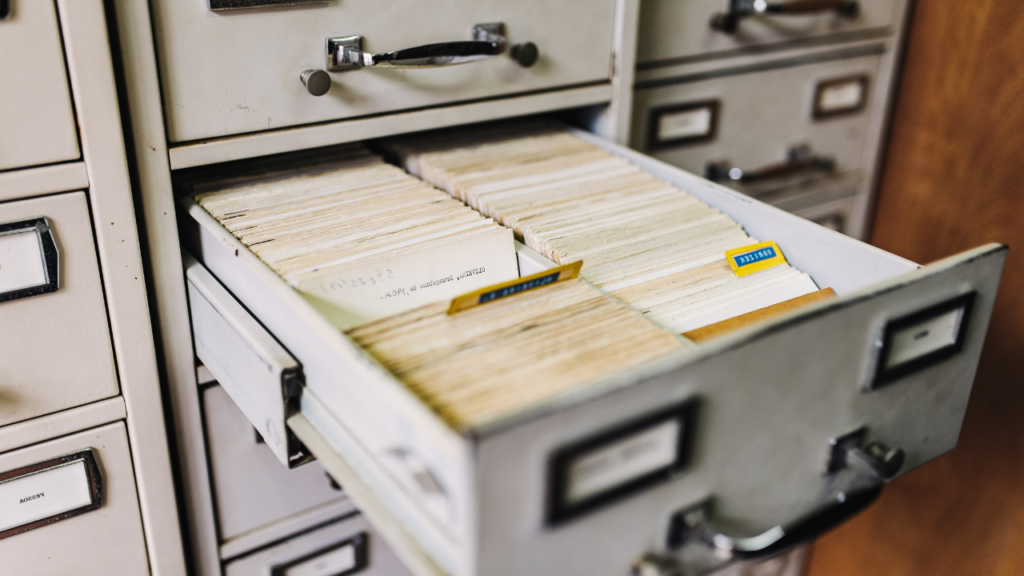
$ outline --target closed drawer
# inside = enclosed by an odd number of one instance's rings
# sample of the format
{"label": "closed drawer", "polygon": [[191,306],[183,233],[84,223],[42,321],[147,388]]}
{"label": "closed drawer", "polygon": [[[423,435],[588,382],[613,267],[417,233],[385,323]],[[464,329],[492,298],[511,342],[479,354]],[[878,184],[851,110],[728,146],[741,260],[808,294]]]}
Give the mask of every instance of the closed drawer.
{"label": "closed drawer", "polygon": [[[3,573],[22,576],[50,576],[56,574],[68,574],[101,576],[110,574],[141,575],[149,573],[147,557],[130,454],[124,424],[118,422],[27,448],[0,455],[0,554],[3,559]],[[22,526],[11,529],[9,523]]]}
{"label": "closed drawer", "polygon": [[719,182],[754,196],[773,194],[786,187],[821,180],[836,185],[839,180],[855,182],[863,178],[865,142],[875,79],[879,70],[880,56],[869,56],[826,62],[636,89],[634,104],[632,146],[664,161],[697,174],[713,177]]}
{"label": "closed drawer", "polygon": [[8,18],[0,20],[0,55],[0,77],[5,79],[0,95],[0,170],[71,160],[80,157],[55,4],[48,0],[11,0]]}
{"label": "closed drawer", "polygon": [[402,576],[409,573],[362,516],[356,515],[335,522],[317,530],[293,537],[283,543],[260,551],[227,564],[225,568],[225,576],[339,576],[358,575],[375,576]]}
{"label": "closed drawer", "polygon": [[[153,5],[168,135],[173,143],[460,102],[610,80],[614,0],[531,0],[513,3],[491,1],[464,3],[407,0],[384,3],[362,0],[324,3],[259,10],[211,11],[207,0],[160,0]],[[429,69],[392,69],[382,66],[346,72],[330,72],[331,89],[321,97],[312,96],[300,80],[301,72],[326,68],[326,39],[362,35],[364,50],[379,53],[435,43],[470,40],[474,24],[503,23],[509,46],[531,42],[539,49],[539,60],[526,69],[505,55],[463,65]]]}
{"label": "closed drawer", "polygon": [[311,463],[295,469],[287,469],[281,466],[248,420],[220,386],[211,386],[203,391],[203,400],[207,442],[211,473],[217,509],[217,519],[221,541],[226,541],[261,527],[328,503],[345,499],[339,489],[332,488],[330,479],[319,464]]}
{"label": "closed drawer", "polygon": [[[641,4],[637,61],[642,66],[674,63],[741,49],[833,36],[836,40],[888,35],[896,31],[891,28],[904,4],[901,0],[857,0],[834,3],[844,5],[839,9],[828,6],[809,13],[742,15],[731,21],[731,15],[748,14],[758,2],[751,0],[644,0]],[[765,5],[783,5],[793,0],[768,0]],[[732,23],[736,26],[732,31],[723,28]],[[718,24],[711,23],[717,16]]]}
{"label": "closed drawer", "polygon": [[0,323],[4,328],[0,333],[0,426],[117,395],[118,389],[100,276],[85,192],[75,192],[34,199],[0,204],[0,293]]}
{"label": "closed drawer", "polygon": [[[419,573],[498,576],[526,574],[624,574],[639,560],[672,563],[701,574],[729,552],[715,548],[729,532],[713,533],[714,519],[725,519],[736,533],[761,534],[770,541],[782,534],[798,534],[824,519],[850,515],[882,489],[877,470],[866,485],[860,448],[873,442],[902,448],[906,461],[897,472],[904,473],[955,447],[1006,252],[1003,246],[991,245],[922,267],[635,152],[582,133],[578,135],[686,191],[735,219],[754,237],[775,240],[790,262],[839,296],[695,347],[687,352],[477,428],[455,430],[342,333],[196,204],[182,232],[200,262],[188,265],[190,282],[212,273],[220,298],[235,299],[300,363],[306,382],[287,424],[369,517]],[[914,336],[915,322],[928,323],[960,343],[936,364],[922,363],[883,386],[894,347]],[[687,461],[685,472],[658,483],[646,483],[647,464],[615,464],[630,454],[646,454],[655,445],[663,466]],[[571,503],[572,475],[587,469],[597,487],[578,508]],[[955,316],[963,319],[961,332],[941,323]],[[267,391],[281,395],[280,380],[272,380]],[[849,484],[849,495],[830,492]]]}
{"label": "closed drawer", "polygon": [[808,205],[791,211],[795,214],[818,224],[826,228],[846,234],[850,232],[850,226],[854,216],[856,198],[852,196]]}

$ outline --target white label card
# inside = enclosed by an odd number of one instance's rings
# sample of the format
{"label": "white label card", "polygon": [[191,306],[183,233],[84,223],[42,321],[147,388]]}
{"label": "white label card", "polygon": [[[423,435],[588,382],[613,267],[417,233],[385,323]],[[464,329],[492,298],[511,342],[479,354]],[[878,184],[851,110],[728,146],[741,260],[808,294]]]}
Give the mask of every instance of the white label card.
{"label": "white label card", "polygon": [[710,135],[712,129],[713,111],[710,106],[675,112],[665,112],[658,117],[657,132],[657,141],[662,142],[680,139],[703,137]]}
{"label": "white label card", "polygon": [[818,98],[818,112],[827,114],[857,109],[863,105],[865,85],[862,79],[858,78],[825,86],[820,90]]}
{"label": "white label card", "polygon": [[965,308],[957,308],[941,315],[901,329],[892,334],[889,354],[886,360],[885,368],[890,369],[924,356],[937,350],[956,344]]}
{"label": "white label card", "polygon": [[0,484],[0,532],[28,524],[67,512],[88,506],[93,503],[85,460],[78,460],[71,463],[13,479]]}
{"label": "white label card", "polygon": [[347,544],[340,547],[305,561],[289,567],[283,572],[284,576],[333,576],[352,570],[357,567],[355,544]]}
{"label": "white label card", "polygon": [[575,457],[569,464],[564,498],[568,504],[574,504],[657,471],[671,466],[677,458],[679,448],[681,420],[672,419],[620,439],[614,442]]}
{"label": "white label card", "polygon": [[43,254],[37,230],[33,229],[0,235],[0,294],[31,287],[43,285],[47,283]]}

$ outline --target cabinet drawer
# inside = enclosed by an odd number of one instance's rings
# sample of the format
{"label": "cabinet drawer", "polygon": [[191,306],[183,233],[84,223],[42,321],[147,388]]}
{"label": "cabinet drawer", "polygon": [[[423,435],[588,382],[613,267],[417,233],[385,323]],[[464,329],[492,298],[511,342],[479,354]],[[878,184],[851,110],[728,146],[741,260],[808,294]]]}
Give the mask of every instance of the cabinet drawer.
{"label": "cabinet drawer", "polygon": [[202,392],[209,460],[217,510],[217,519],[221,541],[225,541],[274,522],[328,503],[344,499],[341,491],[331,487],[330,480],[319,464],[313,463],[294,469],[288,469],[281,466],[249,421],[220,386],[211,386]]}
{"label": "cabinet drawer", "polygon": [[118,389],[100,276],[85,192],[77,192],[0,204],[0,294],[0,325],[5,326],[0,335],[0,426],[117,395]]}
{"label": "cabinet drawer", "polygon": [[[860,180],[873,86],[879,68],[880,56],[863,56],[858,58],[805,65],[635,90],[632,146],[666,162],[697,174],[715,177],[720,182],[752,195],[770,194],[788,186],[820,180]],[[760,176],[772,168],[809,158],[803,169]],[[816,103],[823,98],[832,98],[824,107],[843,112],[815,116]],[[730,174],[730,169],[739,169],[743,174]],[[708,174],[713,163],[716,174]]]}
{"label": "cabinet drawer", "polygon": [[[4,572],[21,576],[47,576],[55,574],[101,575],[114,574],[137,575],[148,574],[149,570],[131,458],[123,423],[118,422],[27,448],[0,455],[0,508],[5,512],[0,515],[0,552]],[[20,523],[20,519],[10,521],[13,516],[24,516],[24,520],[37,519],[37,527],[13,534],[17,529],[4,532],[7,524]],[[36,510],[19,510],[27,506]]]}
{"label": "cabinet drawer", "polygon": [[[577,135],[620,156],[734,218],[754,237],[775,240],[791,264],[812,276],[819,287],[832,287],[839,296],[701,344],[679,355],[612,378],[482,426],[456,431],[332,324],[206,212],[194,204],[181,232],[200,262],[191,264],[187,274],[193,283],[209,271],[218,279],[207,286],[238,302],[296,358],[306,379],[297,410],[287,419],[290,428],[344,486],[351,497],[418,573],[498,576],[522,574],[623,574],[639,559],[690,562],[694,557],[703,571],[714,567],[718,553],[709,548],[712,520],[724,518],[741,534],[799,534],[811,519],[841,516],[870,501],[829,492],[848,482],[867,497],[882,489],[878,475],[866,485],[860,449],[874,442],[904,450],[904,473],[955,447],[1006,253],[1003,246],[991,245],[923,267],[884,252],[650,158],[582,133]],[[669,482],[630,485],[639,472],[623,469],[594,481],[604,498],[585,510],[568,506],[571,471],[606,457],[608,462],[684,430],[671,455],[689,466]],[[952,337],[942,320],[959,313],[962,321],[953,352],[936,364],[920,364],[883,387],[893,350],[920,350],[905,343],[916,321]],[[686,528],[703,514],[710,521]]]}
{"label": "cabinet drawer", "polygon": [[11,0],[7,19],[0,19],[0,53],[6,56],[0,60],[0,77],[5,78],[4,87],[0,92],[0,170],[71,160],[80,156],[55,3],[48,0]]}
{"label": "cabinet drawer", "polygon": [[[890,0],[857,0],[843,3],[845,9],[828,8],[804,14],[765,14],[742,16],[730,22],[730,14],[749,12],[758,3],[751,0],[644,0],[641,4],[637,61],[641,66],[665,64],[749,48],[833,36],[836,40],[887,35],[895,32],[892,28],[904,3]],[[767,5],[784,5],[788,0],[768,0]],[[732,32],[721,28],[734,22],[736,27]],[[856,11],[856,15],[850,16],[851,9]],[[718,24],[711,24],[716,17]]]}
{"label": "cabinet drawer", "polygon": [[[316,3],[268,9],[212,11],[207,0],[159,0],[153,9],[169,139],[172,143],[489,98],[610,80],[614,0],[578,0],[460,3],[406,0],[384,3],[362,0]],[[394,69],[382,66],[343,72],[330,72],[331,88],[324,96],[313,97],[299,78],[304,71],[327,68],[326,39],[362,35],[364,51],[382,53],[429,44],[470,40],[474,24],[503,23],[509,52],[513,45],[532,42],[540,52],[535,64],[525,69],[506,54],[463,65],[428,69]]]}
{"label": "cabinet drawer", "polygon": [[346,576],[350,575],[383,576],[405,576],[408,572],[362,516],[356,515],[336,522],[311,532],[293,537],[283,543],[228,563],[225,568],[225,576]]}

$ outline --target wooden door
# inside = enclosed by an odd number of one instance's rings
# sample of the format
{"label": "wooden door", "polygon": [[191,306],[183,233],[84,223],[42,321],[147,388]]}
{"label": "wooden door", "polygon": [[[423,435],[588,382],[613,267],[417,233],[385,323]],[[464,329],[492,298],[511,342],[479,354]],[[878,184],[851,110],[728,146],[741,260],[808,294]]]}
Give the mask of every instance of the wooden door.
{"label": "wooden door", "polygon": [[864,514],[815,543],[808,572],[810,576],[869,576],[1024,575],[1024,10],[1019,2],[1000,0],[937,2],[921,0],[916,6],[872,239],[873,244],[923,264],[989,241],[1009,243],[1010,253],[958,449],[890,484],[878,503]]}

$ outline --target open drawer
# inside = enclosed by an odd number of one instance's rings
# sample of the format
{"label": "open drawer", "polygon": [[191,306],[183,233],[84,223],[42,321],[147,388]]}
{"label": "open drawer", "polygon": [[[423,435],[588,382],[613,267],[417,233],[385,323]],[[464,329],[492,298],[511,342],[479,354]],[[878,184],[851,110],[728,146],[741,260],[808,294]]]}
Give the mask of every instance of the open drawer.
{"label": "open drawer", "polygon": [[[738,221],[751,235],[776,241],[791,263],[840,296],[705,342],[678,355],[599,382],[492,423],[457,432],[327,320],[198,205],[183,217],[183,237],[197,260],[186,265],[198,355],[262,433],[279,439],[277,453],[282,462],[298,464],[305,449],[317,456],[414,573],[424,575],[625,574],[633,564],[653,574],[710,570],[731,560],[774,554],[820,533],[871,504],[885,482],[955,447],[1007,251],[1003,245],[990,245],[922,267],[645,156],[583,133],[577,134],[685,190]],[[520,265],[543,263],[522,253]]]}

